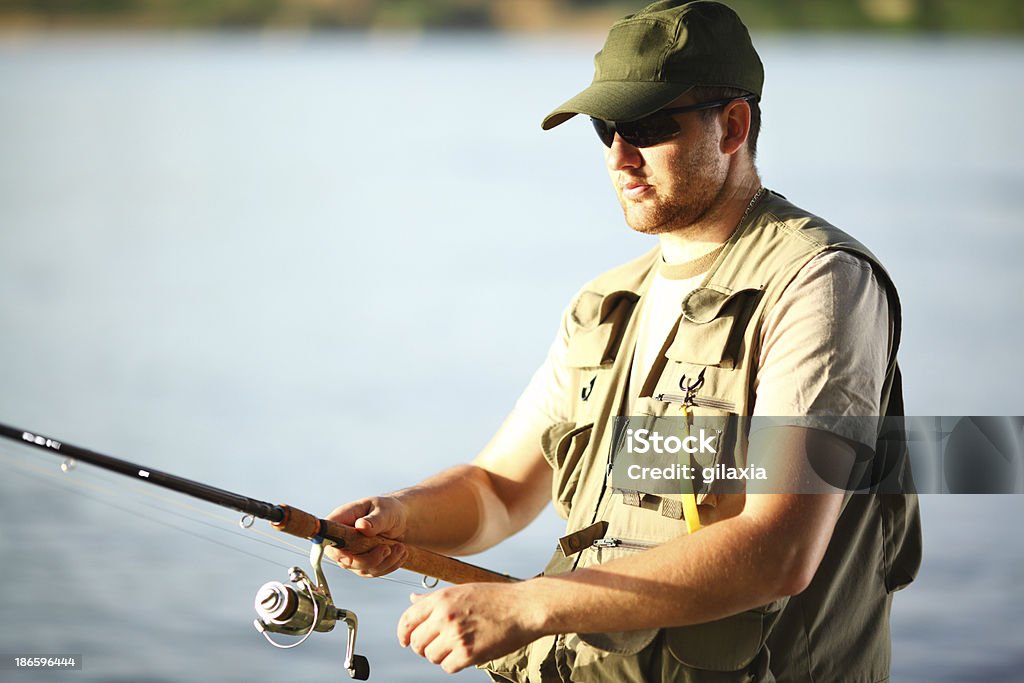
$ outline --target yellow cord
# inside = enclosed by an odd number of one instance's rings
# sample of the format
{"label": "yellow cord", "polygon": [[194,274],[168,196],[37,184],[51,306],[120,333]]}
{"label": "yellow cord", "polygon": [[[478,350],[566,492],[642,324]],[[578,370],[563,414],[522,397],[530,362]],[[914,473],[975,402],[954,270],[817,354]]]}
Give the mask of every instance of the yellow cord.
{"label": "yellow cord", "polygon": [[[688,533],[691,534],[699,530],[701,527],[698,508],[694,488],[693,479],[681,477],[682,489],[682,507]],[[691,415],[689,407],[685,403],[682,407],[684,415],[684,422],[686,437],[690,437],[690,421]]]}

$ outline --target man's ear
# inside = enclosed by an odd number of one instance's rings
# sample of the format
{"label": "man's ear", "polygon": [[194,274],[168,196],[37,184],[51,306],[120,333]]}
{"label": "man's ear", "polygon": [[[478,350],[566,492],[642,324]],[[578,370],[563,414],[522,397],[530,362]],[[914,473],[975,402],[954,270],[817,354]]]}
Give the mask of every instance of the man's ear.
{"label": "man's ear", "polygon": [[720,144],[720,148],[723,153],[733,155],[744,146],[750,131],[751,119],[751,109],[749,103],[745,100],[735,100],[724,107],[722,112],[723,134]]}

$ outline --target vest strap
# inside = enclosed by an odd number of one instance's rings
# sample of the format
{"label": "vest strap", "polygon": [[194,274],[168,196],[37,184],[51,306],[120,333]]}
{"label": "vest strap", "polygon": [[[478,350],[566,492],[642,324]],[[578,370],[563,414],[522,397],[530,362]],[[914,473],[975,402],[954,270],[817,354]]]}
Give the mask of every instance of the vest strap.
{"label": "vest strap", "polygon": [[682,519],[683,515],[683,506],[681,501],[673,498],[666,498],[661,499],[660,511],[662,516],[677,520]]}
{"label": "vest strap", "polygon": [[599,521],[575,532],[562,537],[558,541],[559,546],[564,556],[568,557],[581,551],[589,547],[596,541],[604,537],[607,532],[609,525],[608,521]]}

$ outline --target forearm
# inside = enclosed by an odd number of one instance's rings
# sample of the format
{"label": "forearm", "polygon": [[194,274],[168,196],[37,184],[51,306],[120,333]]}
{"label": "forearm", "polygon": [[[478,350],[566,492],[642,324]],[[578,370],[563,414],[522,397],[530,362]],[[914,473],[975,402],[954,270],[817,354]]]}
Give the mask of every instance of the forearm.
{"label": "forearm", "polygon": [[[688,625],[713,621],[803,591],[812,579],[826,551],[844,501],[843,492],[824,494],[746,494],[743,510],[737,516],[715,522],[693,534],[678,537],[652,549],[567,574],[511,583],[472,583],[449,587],[415,598],[398,623],[398,641],[451,672],[505,654],[545,635],[568,633],[598,633]],[[771,444],[777,453],[806,456],[807,429],[783,427]],[[799,456],[779,473],[801,475],[805,458]],[[836,439],[843,450],[832,455],[850,458],[853,451]]]}
{"label": "forearm", "polygon": [[407,513],[407,526],[402,541],[446,554],[467,554],[482,551],[508,536],[509,515],[506,507],[494,492],[489,473],[477,466],[464,464],[450,468],[416,485],[390,494],[401,502]]}
{"label": "forearm", "polygon": [[[368,536],[381,536],[445,554],[469,554],[481,551],[503,540],[529,523],[547,503],[552,473],[539,449],[540,434],[547,425],[510,416],[472,464],[452,467],[413,486],[388,494],[360,499],[338,507],[326,518],[355,528]],[[340,549],[330,549],[327,554],[343,567],[365,576],[381,576],[401,567],[408,551],[405,547],[388,545],[363,553],[353,554]]]}
{"label": "forearm", "polygon": [[[828,540],[800,544],[796,530],[756,516],[742,515],[709,526],[694,534],[677,538],[659,547],[565,575],[538,578],[519,585],[521,604],[531,606],[532,627],[542,634],[602,632],[693,624],[719,619],[801,591],[812,578]],[[804,500],[794,497],[794,507],[805,507],[808,514],[824,515],[826,523],[837,512],[842,498],[803,496]]]}
{"label": "forearm", "polygon": [[551,484],[551,470],[539,449],[540,435],[548,425],[513,411],[471,464],[453,467],[417,485],[394,494],[408,509],[408,527],[405,541],[441,552],[452,554],[472,554],[493,546],[525,527],[548,503]]}

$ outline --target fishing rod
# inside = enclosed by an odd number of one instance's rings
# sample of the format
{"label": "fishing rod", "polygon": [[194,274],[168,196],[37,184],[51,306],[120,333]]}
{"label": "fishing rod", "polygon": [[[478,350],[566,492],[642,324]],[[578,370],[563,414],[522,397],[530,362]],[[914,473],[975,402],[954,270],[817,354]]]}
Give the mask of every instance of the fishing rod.
{"label": "fishing rod", "polygon": [[[274,581],[264,584],[257,592],[255,603],[257,615],[254,626],[273,646],[285,649],[301,645],[314,631],[329,632],[340,620],[347,625],[345,667],[352,678],[365,681],[369,676],[369,661],[354,652],[358,621],[354,612],[336,607],[321,566],[325,547],[333,546],[361,554],[381,545],[392,545],[399,542],[391,539],[365,536],[353,527],[326,520],[291,506],[273,504],[103,454],[39,434],[0,423],[0,436],[66,458],[61,466],[66,472],[78,461],[244,513],[241,525],[248,529],[256,518],[267,520],[277,530],[313,541],[309,559],[313,570],[312,578],[298,566],[289,568],[289,583]],[[456,584],[475,582],[513,582],[519,579],[407,544],[407,556],[400,567],[424,576]],[[278,633],[299,637],[298,641],[287,645],[275,641],[268,633]]]}

